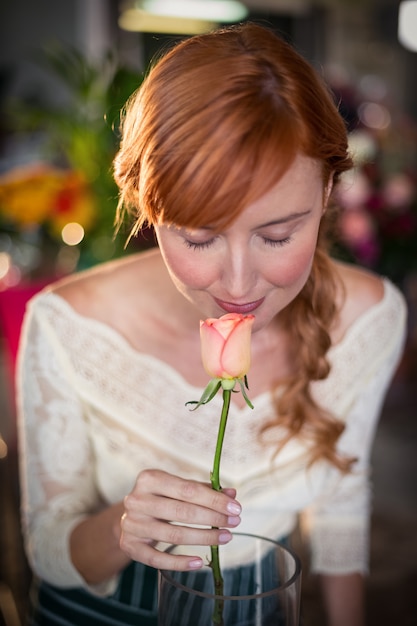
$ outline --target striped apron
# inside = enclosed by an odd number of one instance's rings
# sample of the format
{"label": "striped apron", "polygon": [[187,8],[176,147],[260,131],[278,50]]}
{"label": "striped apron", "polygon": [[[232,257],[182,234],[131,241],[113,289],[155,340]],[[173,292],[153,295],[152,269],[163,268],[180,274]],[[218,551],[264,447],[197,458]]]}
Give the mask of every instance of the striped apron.
{"label": "striped apron", "polygon": [[157,581],[158,573],[155,569],[133,561],[122,573],[115,593],[110,596],[103,597],[94,595],[81,588],[63,589],[41,582],[37,591],[37,602],[29,622],[30,626],[157,626]]}

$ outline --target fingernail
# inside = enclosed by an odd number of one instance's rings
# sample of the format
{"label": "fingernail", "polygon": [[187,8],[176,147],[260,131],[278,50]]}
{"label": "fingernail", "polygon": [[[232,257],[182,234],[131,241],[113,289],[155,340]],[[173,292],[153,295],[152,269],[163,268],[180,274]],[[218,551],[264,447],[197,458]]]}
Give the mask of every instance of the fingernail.
{"label": "fingernail", "polygon": [[238,515],[241,513],[241,509],[240,505],[236,502],[230,502],[227,504],[227,508],[228,512],[234,515]]}
{"label": "fingernail", "polygon": [[221,544],[225,544],[231,541],[232,537],[231,533],[226,531],[222,532],[221,532],[219,536],[219,543]]}
{"label": "fingernail", "polygon": [[229,526],[237,526],[240,524],[241,520],[242,519],[238,516],[234,516],[232,517],[228,517],[228,519],[227,521]]}
{"label": "fingernail", "polygon": [[190,561],[189,560],[189,565],[188,563],[190,569],[198,569],[202,567],[203,566],[203,562],[201,559],[197,558]]}

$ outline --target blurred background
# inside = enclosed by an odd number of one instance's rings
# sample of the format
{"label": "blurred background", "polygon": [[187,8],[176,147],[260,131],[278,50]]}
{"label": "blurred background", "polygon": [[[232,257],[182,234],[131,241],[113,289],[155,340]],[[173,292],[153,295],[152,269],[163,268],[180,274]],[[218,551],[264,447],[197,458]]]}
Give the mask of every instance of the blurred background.
{"label": "blurred background", "polygon": [[[417,626],[417,453],[417,88],[417,1],[377,0],[152,0],[139,2],[116,0],[14,0],[0,5],[0,626],[23,625],[30,580],[20,535],[13,375],[21,321],[27,299],[47,283],[100,262],[154,245],[152,233],[145,231],[124,250],[125,232],[113,238],[113,223],[117,194],[111,175],[111,161],[117,148],[119,109],[140,83],[153,57],[179,39],[218,25],[249,20],[269,25],[295,45],[328,81],[348,127],[355,168],[343,181],[337,199],[340,207],[334,253],[339,257],[370,268],[391,278],[402,290],[410,307],[406,350],[386,399],[373,451],[374,502],[371,549],[371,571],[367,584],[369,626]],[[315,581],[305,575],[303,604],[304,626],[322,626],[324,621]]]}

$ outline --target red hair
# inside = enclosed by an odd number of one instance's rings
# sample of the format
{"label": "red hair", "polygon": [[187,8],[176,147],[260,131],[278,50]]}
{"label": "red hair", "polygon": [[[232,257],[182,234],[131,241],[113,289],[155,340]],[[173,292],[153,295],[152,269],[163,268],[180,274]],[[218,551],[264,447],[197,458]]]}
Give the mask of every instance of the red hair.
{"label": "red hair", "polygon": [[[170,223],[193,228],[211,225],[221,230],[228,226],[244,208],[259,198],[277,183],[299,152],[322,163],[323,189],[353,165],[348,152],[346,128],[329,91],[312,66],[289,44],[268,29],[251,23],[245,23],[187,39],[176,45],[152,67],[142,85],[127,104],[122,123],[122,140],[114,165],[114,175],[120,190],[120,200],[116,222],[120,225],[126,211],[133,219],[133,235],[145,224]],[[337,313],[334,305],[337,288],[322,236],[319,242],[311,276],[305,287],[289,308],[292,312],[288,330],[299,349],[293,353],[302,355],[297,364],[299,370],[277,402],[281,425],[283,417],[289,436],[306,436],[311,440],[312,460],[324,456],[343,470],[348,466],[335,453],[335,443],[342,429],[341,424],[316,405],[309,391],[310,381],[327,376],[329,370],[325,356],[330,344],[328,330]],[[317,292],[329,306],[317,308]],[[307,348],[304,337],[307,331],[310,337]]]}
{"label": "red hair", "polygon": [[144,82],[128,103],[123,121],[121,146],[114,165],[115,177],[120,189],[121,206],[133,213],[137,230],[145,221],[151,224],[161,221],[189,227],[205,226],[209,223],[224,228],[250,203],[260,197],[275,184],[290,165],[298,151],[319,160],[323,165],[323,178],[326,183],[333,172],[336,177],[350,166],[345,127],[329,92],[311,66],[289,44],[261,26],[246,23],[184,40],[167,53],[150,71]]}

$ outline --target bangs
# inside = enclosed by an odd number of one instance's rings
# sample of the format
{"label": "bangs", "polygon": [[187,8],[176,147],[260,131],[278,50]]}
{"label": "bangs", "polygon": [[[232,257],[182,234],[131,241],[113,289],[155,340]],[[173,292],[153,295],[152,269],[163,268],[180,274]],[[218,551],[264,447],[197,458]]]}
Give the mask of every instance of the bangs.
{"label": "bangs", "polygon": [[130,235],[136,235],[144,224],[169,224],[192,228],[208,226],[220,231],[231,224],[241,212],[276,185],[299,153],[314,158],[322,164],[324,185],[332,173],[335,181],[340,173],[352,166],[347,151],[346,129],[330,95],[308,63],[286,43],[264,29],[253,25],[244,25],[188,39],[180,43],[153,67],[139,90],[129,103],[123,123],[121,148],[114,162],[114,175],[120,190],[117,223],[121,223],[126,212],[135,222]]}
{"label": "bangs", "polygon": [[210,226],[217,230],[221,230],[229,226],[244,209],[262,196],[278,182],[293,162],[299,150],[299,142],[292,128],[287,126],[278,136],[268,138],[267,143],[259,137],[246,137],[244,147],[235,148],[228,138],[221,137],[222,145],[217,144],[215,137],[205,145],[176,179],[175,183],[168,184],[165,197],[160,187],[160,214],[159,221],[194,228]]}
{"label": "bangs", "polygon": [[276,103],[265,102],[265,98],[259,98],[254,103],[253,98],[237,99],[235,103],[229,102],[225,108],[225,97],[223,93],[218,104],[198,112],[190,121],[188,134],[185,121],[178,134],[174,131],[163,141],[164,151],[159,154],[157,150],[152,153],[152,173],[148,172],[148,197],[141,200],[141,204],[152,208],[151,219],[153,223],[162,223],[197,228],[208,225],[219,230],[224,229],[236,218],[243,209],[261,197],[277,183],[291,165],[298,153],[306,151],[306,137],[303,126],[294,114],[283,105],[277,116]]}

